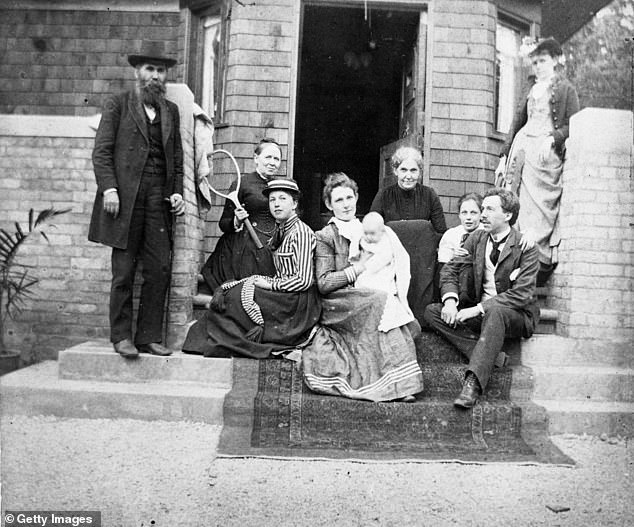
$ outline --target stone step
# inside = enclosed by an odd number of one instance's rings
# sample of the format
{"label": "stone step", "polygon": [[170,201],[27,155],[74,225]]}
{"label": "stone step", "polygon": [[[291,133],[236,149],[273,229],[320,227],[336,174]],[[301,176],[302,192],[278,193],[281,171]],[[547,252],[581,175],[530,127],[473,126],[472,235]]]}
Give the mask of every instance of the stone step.
{"label": "stone step", "polygon": [[196,294],[193,298],[193,303],[194,309],[208,309],[211,301],[212,297],[211,295],[203,294]]}
{"label": "stone step", "polygon": [[593,365],[591,366],[567,366],[549,367],[533,366],[534,385],[533,398],[538,399],[565,401],[575,400],[580,401],[615,402],[623,402],[634,403],[634,369],[620,368]]}
{"label": "stone step", "polygon": [[[532,369],[518,365],[511,368],[494,368],[482,400],[491,402],[511,400],[528,400],[532,391],[534,382]],[[425,362],[420,365],[423,374],[424,388],[421,394],[421,398],[444,399],[451,402],[461,391],[467,364],[444,363],[438,362]]]}
{"label": "stone step", "polygon": [[543,407],[547,411],[549,418],[549,433],[553,435],[567,433],[597,435],[607,434],[609,436],[615,436],[634,437],[634,403],[628,402],[622,402],[566,401],[535,399],[534,403]]}
{"label": "stone step", "polygon": [[556,328],[557,324],[558,314],[557,310],[541,307],[540,310],[540,318],[537,327],[535,331],[536,334],[552,334],[556,333]]}
{"label": "stone step", "polygon": [[0,408],[2,415],[49,415],[72,418],[124,418],[144,420],[186,421],[222,424],[224,398],[229,389],[200,383],[162,380],[155,382],[108,382],[92,380],[73,380],[60,378],[57,361],[46,361],[0,377]]}
{"label": "stone step", "polygon": [[581,341],[556,335],[544,335],[536,334],[528,339],[522,339],[520,357],[521,365],[542,367],[551,366],[555,367],[572,365],[579,366],[590,366],[595,365],[619,368],[634,368],[634,356],[631,352],[631,343],[627,342]]}
{"label": "stone step", "polygon": [[[536,331],[537,334],[554,334],[556,331],[556,327],[558,316],[557,310],[546,308],[540,308],[540,319]],[[208,309],[212,298],[211,295],[199,293],[193,296],[193,306],[196,313],[194,318],[200,318],[204,310]]]}
{"label": "stone step", "polygon": [[232,381],[232,359],[210,359],[200,356],[176,352],[170,356],[162,357],[141,353],[137,359],[125,359],[113,351],[112,346],[105,340],[87,342],[59,352],[59,374],[61,379],[106,381],[126,383],[168,381],[198,383],[223,388],[230,388]]}

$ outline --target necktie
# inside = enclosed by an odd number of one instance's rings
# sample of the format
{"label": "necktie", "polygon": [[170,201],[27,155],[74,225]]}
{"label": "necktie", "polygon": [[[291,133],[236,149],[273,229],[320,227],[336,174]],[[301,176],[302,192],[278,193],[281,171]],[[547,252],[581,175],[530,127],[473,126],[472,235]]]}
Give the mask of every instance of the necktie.
{"label": "necktie", "polygon": [[282,229],[281,229],[279,224],[276,223],[276,225],[272,236],[269,242],[269,245],[273,251],[277,250],[277,248],[281,245],[283,237],[282,233]]}
{"label": "necktie", "polygon": [[490,237],[492,244],[492,250],[490,254],[490,259],[494,266],[497,265],[498,260],[500,255],[499,245],[504,243],[508,237],[508,234],[497,242],[491,237]]}
{"label": "necktie", "polygon": [[462,235],[460,243],[460,244],[461,249],[464,245],[466,241],[469,236],[470,233],[466,233]]}

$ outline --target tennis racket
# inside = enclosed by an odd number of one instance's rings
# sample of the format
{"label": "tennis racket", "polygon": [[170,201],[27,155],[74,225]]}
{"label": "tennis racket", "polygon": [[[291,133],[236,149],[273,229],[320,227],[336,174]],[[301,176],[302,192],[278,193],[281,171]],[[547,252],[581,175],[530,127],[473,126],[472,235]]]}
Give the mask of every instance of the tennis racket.
{"label": "tennis racket", "polygon": [[[241,173],[236,160],[231,153],[223,149],[218,149],[213,151],[212,155],[220,154],[224,154],[230,158],[235,168],[236,176],[236,187],[233,191],[229,191],[230,186],[232,181],[232,177],[222,176],[212,178],[215,184],[209,183],[209,187],[215,194],[231,201],[238,208],[242,207],[238,198],[238,193],[240,189],[241,177]],[[243,223],[257,248],[261,249],[263,246],[252,225],[247,217]]]}

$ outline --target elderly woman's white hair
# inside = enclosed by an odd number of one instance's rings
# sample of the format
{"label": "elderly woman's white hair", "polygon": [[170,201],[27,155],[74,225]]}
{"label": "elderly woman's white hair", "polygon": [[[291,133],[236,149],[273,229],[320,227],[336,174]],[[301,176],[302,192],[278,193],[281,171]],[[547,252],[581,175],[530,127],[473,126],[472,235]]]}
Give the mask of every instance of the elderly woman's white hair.
{"label": "elderly woman's white hair", "polygon": [[412,147],[403,146],[397,149],[395,153],[392,156],[391,161],[391,165],[394,171],[399,167],[401,163],[407,159],[412,159],[416,162],[422,174],[423,168],[423,158],[421,153],[419,149]]}

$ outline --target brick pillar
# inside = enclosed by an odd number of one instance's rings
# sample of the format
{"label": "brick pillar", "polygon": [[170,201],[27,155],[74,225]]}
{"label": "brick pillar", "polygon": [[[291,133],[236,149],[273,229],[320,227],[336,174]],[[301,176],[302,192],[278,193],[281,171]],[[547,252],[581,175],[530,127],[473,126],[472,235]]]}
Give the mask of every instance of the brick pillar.
{"label": "brick pillar", "polygon": [[199,255],[202,248],[202,228],[203,222],[199,217],[195,187],[193,132],[193,108],[194,98],[192,93],[185,84],[168,84],[167,97],[179,106],[180,118],[180,129],[183,146],[184,162],[184,199],[186,203],[186,211],[184,215],[176,218],[174,229],[174,238],[171,285],[168,299],[166,344],[173,349],[181,349],[187,330],[187,323],[193,319],[193,296],[196,292],[199,267]]}
{"label": "brick pillar", "polygon": [[429,142],[429,184],[438,194],[450,225],[459,224],[457,213],[458,198],[466,192],[484,192],[492,182],[492,173],[498,161],[499,145],[489,136],[493,121],[495,61],[496,53],[495,47],[497,12],[496,2],[483,0],[439,0],[431,4],[431,48],[433,57],[429,67],[431,78],[431,90],[427,95],[426,111],[431,113]]}
{"label": "brick pillar", "polygon": [[632,292],[633,220],[632,168],[633,132],[632,112],[619,110],[587,108],[572,117],[567,157],[563,175],[563,191],[560,214],[562,240],[560,248],[560,262],[552,281],[551,295],[554,306],[559,310],[558,329],[563,336],[582,341],[585,348],[589,346],[617,348],[629,353],[634,334],[633,326],[634,296]]}

